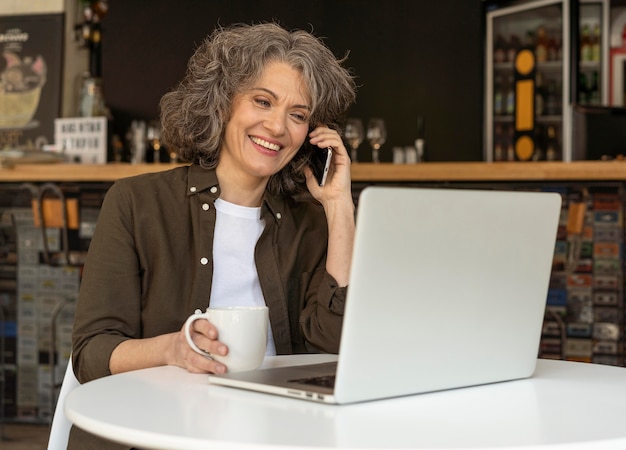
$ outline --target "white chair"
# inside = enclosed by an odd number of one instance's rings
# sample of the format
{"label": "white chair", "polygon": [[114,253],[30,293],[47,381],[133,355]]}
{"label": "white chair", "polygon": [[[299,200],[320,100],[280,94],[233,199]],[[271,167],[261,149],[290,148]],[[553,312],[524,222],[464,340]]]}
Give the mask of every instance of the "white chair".
{"label": "white chair", "polygon": [[74,374],[72,366],[72,358],[70,356],[58,398],[57,403],[53,417],[47,450],[66,450],[69,436],[69,432],[72,424],[67,418],[64,413],[64,405],[65,399],[69,392],[80,385]]}

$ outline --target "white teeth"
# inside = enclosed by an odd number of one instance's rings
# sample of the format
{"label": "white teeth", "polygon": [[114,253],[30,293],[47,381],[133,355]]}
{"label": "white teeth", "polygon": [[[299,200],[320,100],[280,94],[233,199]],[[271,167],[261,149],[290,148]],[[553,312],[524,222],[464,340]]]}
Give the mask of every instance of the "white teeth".
{"label": "white teeth", "polygon": [[251,137],[251,139],[254,143],[270,150],[277,151],[281,150],[279,145],[270,143],[262,139],[255,137]]}

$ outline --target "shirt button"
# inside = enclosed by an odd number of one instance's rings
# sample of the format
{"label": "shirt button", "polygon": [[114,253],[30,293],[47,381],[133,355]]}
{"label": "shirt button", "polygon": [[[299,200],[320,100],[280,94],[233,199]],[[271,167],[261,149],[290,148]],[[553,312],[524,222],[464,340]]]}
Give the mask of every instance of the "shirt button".
{"label": "shirt button", "polygon": [[206,211],[210,209],[210,205],[208,203],[204,203],[202,206],[202,208],[205,212]]}
{"label": "shirt button", "polygon": [[216,193],[218,190],[219,189],[215,186],[214,186],[210,188],[210,192],[212,193]]}
{"label": "shirt button", "polygon": [[282,214],[280,213],[276,213],[276,217],[277,219],[281,219],[282,218]]}
{"label": "shirt button", "polygon": [[200,262],[203,266],[204,265],[208,264],[208,258],[204,257],[202,258],[201,258]]}
{"label": "shirt button", "polygon": [[193,187],[190,187],[190,191],[194,193],[198,190],[197,189],[195,186],[191,186]]}

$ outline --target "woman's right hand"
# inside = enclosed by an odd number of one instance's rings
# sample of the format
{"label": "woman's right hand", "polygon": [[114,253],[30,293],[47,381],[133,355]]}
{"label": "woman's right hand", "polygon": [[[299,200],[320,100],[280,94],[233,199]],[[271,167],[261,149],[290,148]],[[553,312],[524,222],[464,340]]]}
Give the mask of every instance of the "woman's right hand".
{"label": "woman's right hand", "polygon": [[[183,325],[180,331],[143,339],[129,339],[122,342],[113,350],[109,362],[109,369],[111,374],[119,373],[164,365],[173,365],[183,368],[192,373],[224,373],[228,370],[225,365],[195,352],[189,345],[186,339]],[[229,352],[227,346],[218,340],[217,330],[208,320],[196,320],[190,329],[192,337],[197,346],[212,354],[219,355],[225,355]]]}
{"label": "woman's right hand", "polygon": [[[175,334],[174,343],[175,364],[183,368],[192,373],[224,373],[228,370],[225,365],[215,360],[200,354],[193,350],[187,342],[183,325],[180,331]],[[228,347],[223,343],[218,340],[218,332],[215,326],[207,320],[195,320],[190,326],[190,335],[196,346],[208,353],[224,356],[228,353]]]}

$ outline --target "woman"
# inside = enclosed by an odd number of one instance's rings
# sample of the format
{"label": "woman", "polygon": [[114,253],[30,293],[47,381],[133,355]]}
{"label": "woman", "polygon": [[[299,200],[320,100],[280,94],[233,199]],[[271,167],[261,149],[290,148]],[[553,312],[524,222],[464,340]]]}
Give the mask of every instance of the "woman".
{"label": "woman", "polygon": [[[112,374],[159,365],[176,365],[195,373],[226,372],[224,365],[195,353],[187,344],[181,327],[192,311],[216,304],[268,304],[271,330],[267,354],[284,354],[314,351],[337,352],[350,265],[354,227],[354,205],[352,200],[349,156],[338,132],[341,118],[355,98],[355,82],[350,74],[319,39],[304,31],[290,32],[273,23],[218,28],[193,54],[181,84],[161,99],[162,139],[191,165],[121,180],[112,186],[104,200],[84,271],[73,332],[73,365],[80,382]],[[215,328],[207,321],[195,321],[193,339],[199,347],[216,354],[227,354],[228,348],[220,341]],[[327,183],[320,188],[308,166],[309,152],[332,147],[333,155]]]}

